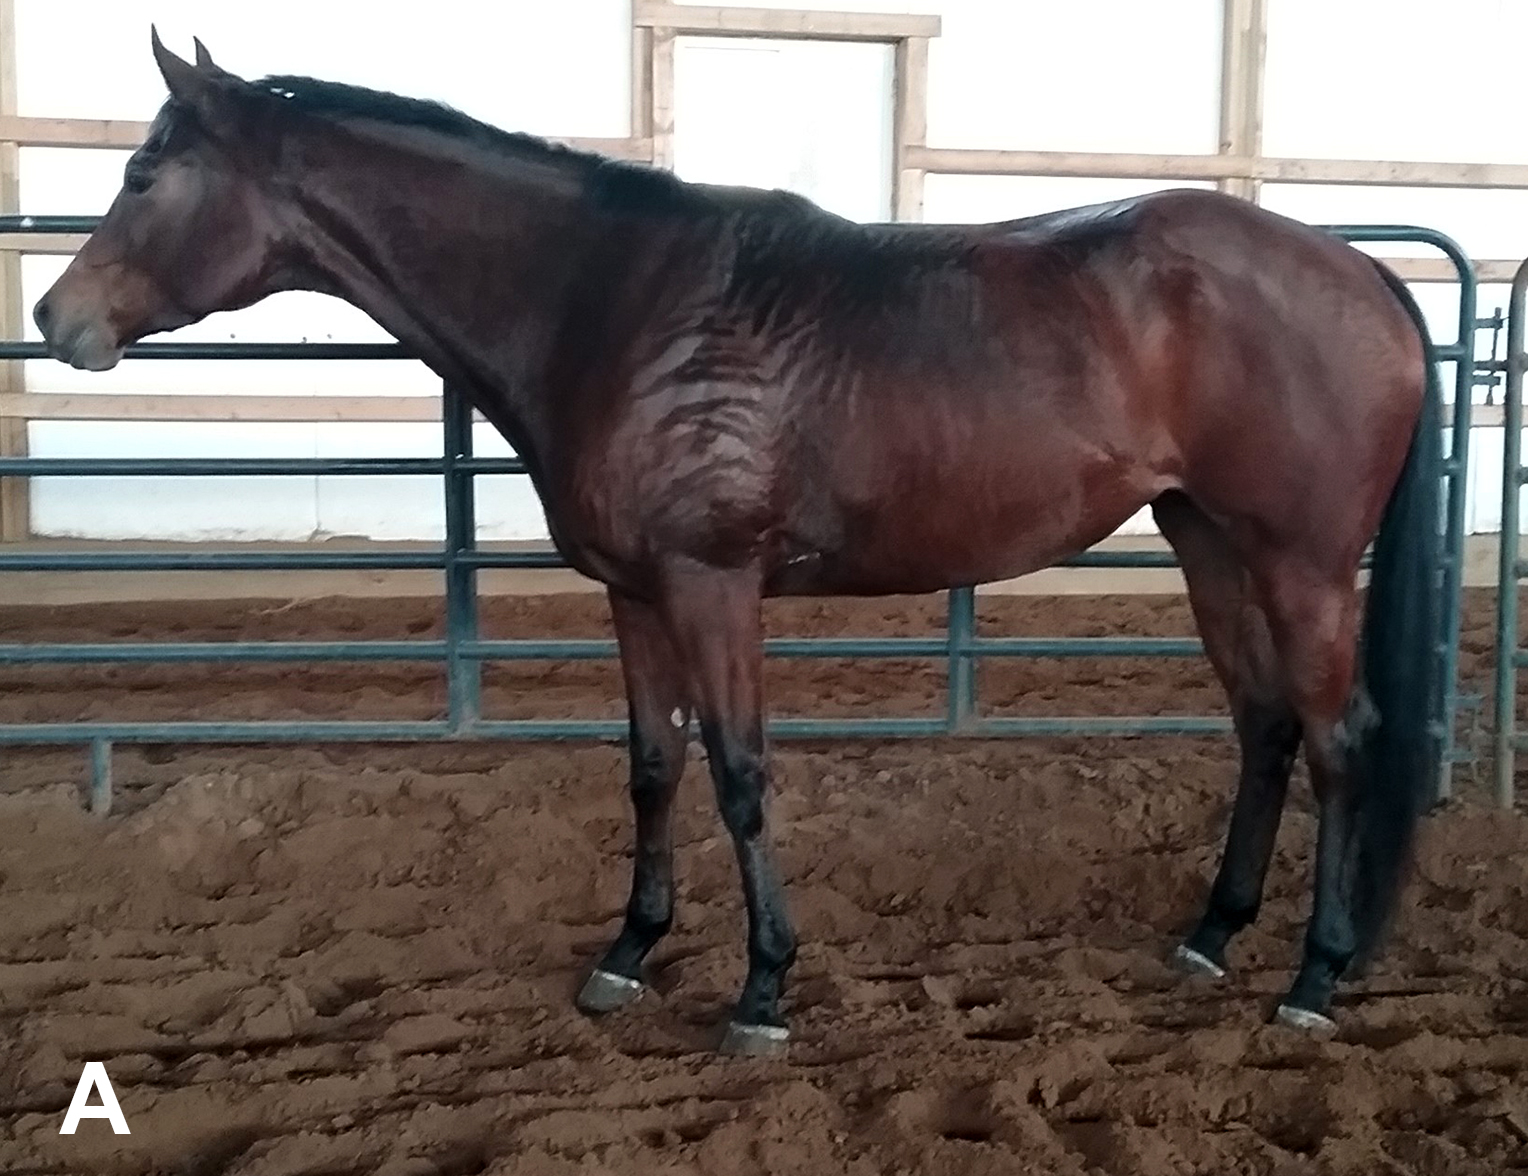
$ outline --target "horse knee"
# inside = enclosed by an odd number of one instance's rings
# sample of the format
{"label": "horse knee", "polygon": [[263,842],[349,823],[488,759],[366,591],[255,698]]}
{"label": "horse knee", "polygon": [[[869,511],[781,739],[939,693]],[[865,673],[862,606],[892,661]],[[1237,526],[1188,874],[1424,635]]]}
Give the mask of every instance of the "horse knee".
{"label": "horse knee", "polygon": [[660,802],[672,792],[683,770],[683,744],[670,740],[655,739],[634,732],[629,746],[630,766],[629,791],[635,804],[639,807]]}

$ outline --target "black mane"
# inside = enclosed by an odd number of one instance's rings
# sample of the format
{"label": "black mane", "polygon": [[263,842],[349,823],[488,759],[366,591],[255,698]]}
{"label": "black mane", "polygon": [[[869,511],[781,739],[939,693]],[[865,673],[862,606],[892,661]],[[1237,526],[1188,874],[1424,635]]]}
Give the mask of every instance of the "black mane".
{"label": "black mane", "polygon": [[526,133],[509,132],[476,119],[447,104],[308,77],[276,75],[260,79],[251,85],[292,103],[296,109],[322,116],[365,119],[402,126],[419,127],[491,149],[588,161],[591,165],[604,162],[603,157],[565,147]]}
{"label": "black mane", "polygon": [[272,75],[249,84],[256,90],[298,110],[322,117],[360,119],[428,130],[491,152],[562,164],[574,168],[585,182],[586,195],[598,205],[648,213],[739,213],[793,220],[805,215],[839,222],[805,197],[779,190],[771,191],[689,184],[666,170],[575,149],[527,133],[506,131],[472,117],[445,103],[302,76]]}
{"label": "black mane", "polygon": [[586,182],[586,191],[596,201],[649,212],[695,210],[712,203],[701,195],[703,189],[688,184],[664,170],[567,147],[527,133],[506,131],[474,118],[442,102],[413,98],[363,87],[300,76],[273,75],[250,84],[300,111],[323,117],[363,119],[400,126],[421,128],[497,153],[507,153],[521,158],[563,163],[578,170]]}

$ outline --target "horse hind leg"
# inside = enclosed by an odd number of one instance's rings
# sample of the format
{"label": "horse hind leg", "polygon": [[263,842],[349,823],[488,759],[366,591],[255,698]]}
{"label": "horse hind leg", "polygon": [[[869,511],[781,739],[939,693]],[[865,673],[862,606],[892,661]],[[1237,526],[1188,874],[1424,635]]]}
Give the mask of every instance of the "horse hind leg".
{"label": "horse hind leg", "polygon": [[1158,526],[1175,550],[1187,583],[1190,601],[1209,661],[1228,695],[1241,754],[1238,788],[1222,857],[1202,919],[1175,953],[1175,962],[1186,971],[1222,977],[1227,969],[1226,949],[1233,936],[1256,919],[1302,731],[1299,719],[1285,692],[1267,619],[1257,602],[1248,573],[1222,527],[1179,492],[1170,492],[1152,504]]}
{"label": "horse hind leg", "polygon": [[1288,690],[1305,734],[1306,754],[1318,809],[1318,822],[1313,907],[1306,934],[1303,960],[1290,991],[1275,1014],[1281,1022],[1306,1030],[1329,1031],[1335,1027],[1328,1014],[1337,982],[1354,958],[1357,942],[1354,913],[1365,774],[1364,750],[1377,718],[1364,693],[1357,689],[1357,639],[1360,613],[1355,568],[1329,573],[1284,558],[1263,577],[1265,605]]}

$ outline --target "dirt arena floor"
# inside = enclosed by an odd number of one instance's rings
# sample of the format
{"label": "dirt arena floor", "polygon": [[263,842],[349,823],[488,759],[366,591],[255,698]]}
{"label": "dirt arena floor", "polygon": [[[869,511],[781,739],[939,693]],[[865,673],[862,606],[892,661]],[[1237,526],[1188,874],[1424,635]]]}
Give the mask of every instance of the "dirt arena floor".
{"label": "dirt arena floor", "polygon": [[[621,750],[605,746],[122,749],[117,756],[118,811],[102,821],[80,811],[84,756],[77,750],[4,752],[0,764],[0,1173],[290,1176],[994,1174],[1488,1176],[1528,1168],[1528,815],[1492,812],[1477,787],[1429,821],[1410,903],[1385,966],[1341,1001],[1339,1037],[1323,1043],[1263,1023],[1289,977],[1302,931],[1313,823],[1303,782],[1286,819],[1262,921],[1235,946],[1233,975],[1221,983],[1179,978],[1163,961],[1202,903],[1231,801],[1232,748],[1222,739],[788,744],[776,748],[774,825],[804,946],[789,1001],[796,1036],[787,1060],[721,1060],[710,1052],[742,974],[742,919],[734,866],[697,754],[682,796],[679,926],[655,955],[654,988],[636,1007],[597,1023],[575,1013],[570,998],[624,905],[630,838]],[[424,667],[0,670],[0,719],[437,715],[441,682]],[[424,636],[439,629],[432,601],[318,600],[0,608],[0,641]],[[1222,707],[1202,663],[1022,661],[983,669],[985,705],[1011,713],[1196,713]],[[939,665],[799,663],[771,667],[777,713],[937,714],[944,685]],[[1184,604],[1171,597],[984,598],[986,631],[1035,634],[1188,633]],[[525,664],[488,673],[487,711],[499,716],[623,714],[612,666]],[[937,600],[782,605],[770,613],[776,633],[918,633],[937,623]],[[607,621],[598,596],[491,599],[485,628],[494,635],[600,635]],[[85,1060],[104,1061],[133,1133],[115,1137],[102,1119],[58,1131]],[[1489,599],[1471,598],[1464,672],[1478,682],[1488,671]]]}

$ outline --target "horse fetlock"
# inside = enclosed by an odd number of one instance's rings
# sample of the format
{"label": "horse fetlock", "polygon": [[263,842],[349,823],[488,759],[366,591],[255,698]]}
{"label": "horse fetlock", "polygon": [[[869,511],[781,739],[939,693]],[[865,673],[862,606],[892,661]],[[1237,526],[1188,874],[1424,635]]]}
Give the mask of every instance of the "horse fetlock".
{"label": "horse fetlock", "polygon": [[625,932],[642,942],[651,944],[667,935],[672,928],[674,920],[674,908],[671,900],[666,899],[662,904],[644,897],[627,907]]}
{"label": "horse fetlock", "polygon": [[1206,932],[1222,936],[1222,943],[1256,921],[1260,910],[1261,896],[1249,901],[1234,899],[1212,898],[1210,908],[1206,916]]}

